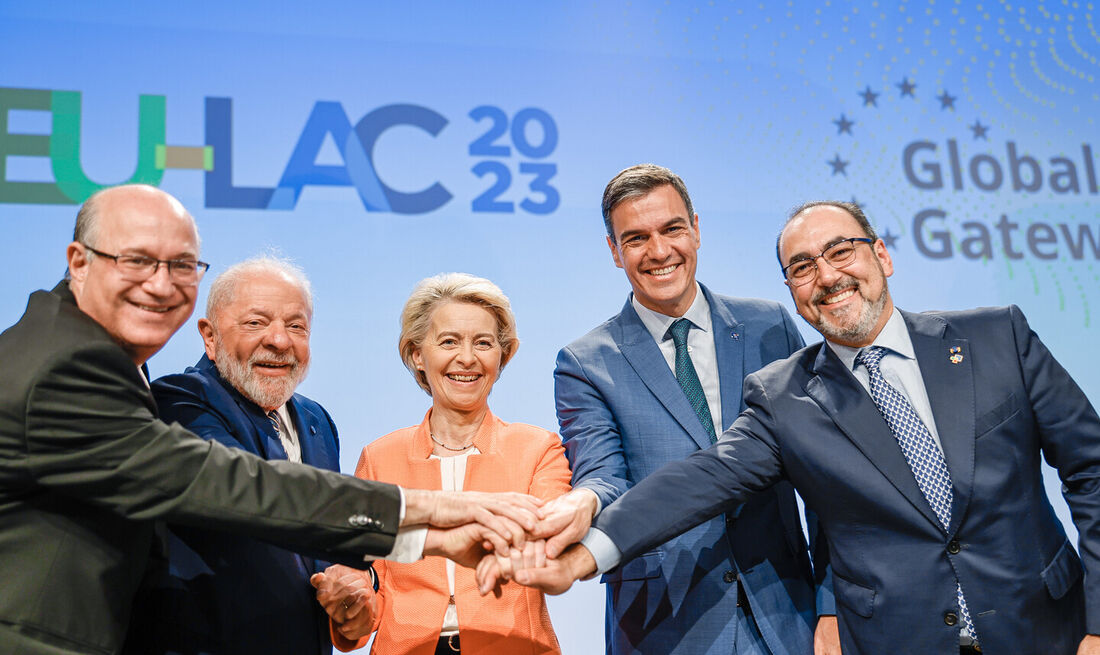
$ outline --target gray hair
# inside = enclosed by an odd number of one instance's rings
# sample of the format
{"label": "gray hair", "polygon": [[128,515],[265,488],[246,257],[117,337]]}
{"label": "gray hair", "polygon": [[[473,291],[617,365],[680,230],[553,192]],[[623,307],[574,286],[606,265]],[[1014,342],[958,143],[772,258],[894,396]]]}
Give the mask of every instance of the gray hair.
{"label": "gray hair", "polygon": [[240,282],[247,276],[266,273],[284,277],[298,286],[305,298],[309,315],[313,314],[313,304],[311,284],[302,269],[287,259],[269,255],[260,255],[232,265],[218,276],[211,285],[207,298],[206,315],[208,319],[214,320],[219,309],[234,300]]}
{"label": "gray hair", "polygon": [[519,343],[516,333],[516,322],[508,299],[498,286],[486,279],[463,273],[446,273],[420,280],[406,302],[401,315],[401,330],[398,347],[402,361],[412,374],[418,385],[431,396],[431,391],[424,371],[418,370],[413,359],[413,354],[422,344],[427,335],[433,311],[445,302],[463,302],[477,305],[484,308],[492,314],[497,323],[497,340],[502,348],[501,371],[515,353]]}
{"label": "gray hair", "polygon": [[604,191],[601,208],[607,234],[613,242],[617,242],[612,226],[611,213],[616,206],[625,200],[644,196],[660,186],[671,185],[681,197],[688,213],[687,220],[692,223],[695,213],[686,186],[680,177],[667,168],[648,163],[633,166],[621,171],[609,182]]}
{"label": "gray hair", "polygon": [[866,236],[874,242],[878,240],[877,234],[860,206],[853,202],[827,200],[807,201],[790,211],[782,228],[777,235],[775,248],[777,260],[782,270],[784,266],[780,253],[780,244],[782,236],[787,227],[793,220],[806,211],[815,207],[824,206],[834,207],[845,211],[855,219]]}

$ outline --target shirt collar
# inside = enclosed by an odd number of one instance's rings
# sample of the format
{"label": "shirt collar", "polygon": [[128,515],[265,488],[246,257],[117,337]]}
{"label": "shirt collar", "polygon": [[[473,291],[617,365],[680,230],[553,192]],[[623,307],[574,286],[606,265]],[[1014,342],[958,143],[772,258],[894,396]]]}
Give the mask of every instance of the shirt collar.
{"label": "shirt collar", "polygon": [[660,343],[668,338],[668,330],[672,323],[679,318],[687,318],[696,328],[710,333],[712,327],[711,314],[709,305],[699,284],[695,281],[696,291],[695,299],[682,317],[673,317],[651,310],[640,303],[634,294],[631,294],[631,303],[647,330],[652,336],[656,342]]}
{"label": "shirt collar", "polygon": [[[915,353],[909,333],[901,314],[895,306],[890,317],[879,334],[871,345],[880,346],[906,358],[915,360]],[[825,340],[828,345],[849,370],[854,370],[856,357],[863,347],[850,347]]]}

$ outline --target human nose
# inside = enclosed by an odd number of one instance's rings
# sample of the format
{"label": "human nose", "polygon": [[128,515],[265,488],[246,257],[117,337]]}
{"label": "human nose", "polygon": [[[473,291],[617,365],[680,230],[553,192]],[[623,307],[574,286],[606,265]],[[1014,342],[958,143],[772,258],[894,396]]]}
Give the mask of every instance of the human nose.
{"label": "human nose", "polygon": [[460,347],[458,353],[458,360],[460,364],[466,365],[471,364],[475,361],[475,357],[473,345],[471,342],[464,342]]}
{"label": "human nose", "polygon": [[160,297],[166,297],[172,294],[175,289],[175,284],[171,278],[169,268],[167,264],[159,261],[153,272],[143,283],[143,287],[151,294]]}
{"label": "human nose", "polygon": [[670,243],[663,235],[658,235],[648,240],[648,258],[655,260],[661,260],[665,259],[671,254],[672,250]]}
{"label": "human nose", "polygon": [[284,351],[288,349],[290,345],[290,338],[284,325],[276,321],[270,324],[264,334],[263,346],[264,345],[278,351]]}
{"label": "human nose", "polygon": [[844,275],[839,268],[828,262],[824,255],[819,255],[814,259],[817,270],[817,277],[823,286],[829,286],[843,275]]}

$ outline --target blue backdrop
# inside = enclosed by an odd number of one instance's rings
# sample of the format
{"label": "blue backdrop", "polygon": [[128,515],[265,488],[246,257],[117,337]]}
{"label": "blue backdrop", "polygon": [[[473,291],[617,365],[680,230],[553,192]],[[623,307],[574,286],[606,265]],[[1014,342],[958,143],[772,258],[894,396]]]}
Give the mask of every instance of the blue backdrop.
{"label": "blue backdrop", "polygon": [[[190,3],[84,2],[23,3],[0,0],[0,244],[6,279],[0,289],[0,325],[16,321],[30,292],[59,280],[77,204],[99,185],[148,181],[178,196],[197,217],[212,275],[233,262],[272,248],[296,260],[313,278],[316,298],[312,372],[301,390],[328,407],[342,430],[344,470],[352,470],[363,445],[383,433],[418,422],[429,404],[396,355],[399,309],[416,281],[438,272],[466,271],[495,280],[513,300],[522,346],[495,389],[491,405],[501,417],[555,428],[551,370],[557,350],[621,308],[629,288],[604,244],[598,198],[609,178],[627,165],[650,160],[670,167],[687,181],[702,224],[699,278],[721,293],[779,299],[792,307],[773,256],[774,238],[787,209],[807,199],[836,198],[861,202],[890,247],[898,271],[890,282],[897,305],[914,311],[1015,303],[1091,397],[1100,397],[1094,302],[1100,308],[1097,132],[1100,20],[1093,3],[919,0],[891,2],[624,2],[528,3],[194,2]],[[566,653],[594,652],[602,641],[602,588],[586,582],[550,605]],[[202,353],[193,319],[150,364],[154,376],[179,371]]]}

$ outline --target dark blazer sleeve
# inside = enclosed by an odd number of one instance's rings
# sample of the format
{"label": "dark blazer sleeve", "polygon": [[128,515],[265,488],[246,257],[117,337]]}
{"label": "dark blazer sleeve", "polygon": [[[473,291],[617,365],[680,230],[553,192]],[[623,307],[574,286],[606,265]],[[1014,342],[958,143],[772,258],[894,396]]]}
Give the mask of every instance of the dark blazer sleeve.
{"label": "dark blazer sleeve", "polygon": [[1018,307],[1012,305],[1009,310],[1019,360],[1032,411],[1038,428],[1045,460],[1057,470],[1063,484],[1063,491],[1079,533],[1079,551],[1085,571],[1086,630],[1091,634],[1100,634],[1100,584],[1096,581],[1100,573],[1100,418],[1084,393],[1032,330]]}
{"label": "dark blazer sleeve", "polygon": [[[671,462],[637,483],[596,517],[593,526],[608,535],[622,553],[621,561],[625,562],[704,521],[743,503],[752,493],[766,489],[781,479],[783,474],[778,444],[774,440],[774,422],[768,397],[755,375],[745,377],[745,399],[748,406],[717,443],[682,460]],[[654,521],[652,517],[671,517],[671,520]]]}
{"label": "dark blazer sleeve", "polygon": [[[167,425],[155,418],[151,394],[135,367],[113,343],[93,342],[56,352],[32,382],[27,399],[26,428],[26,470],[38,485],[136,520],[160,519],[245,534],[291,548],[362,566],[362,554],[385,555],[390,551],[398,524],[398,492],[395,486],[365,481],[286,462],[268,462],[250,454],[196,438],[177,425]],[[357,517],[372,517],[378,522],[366,525]]]}

